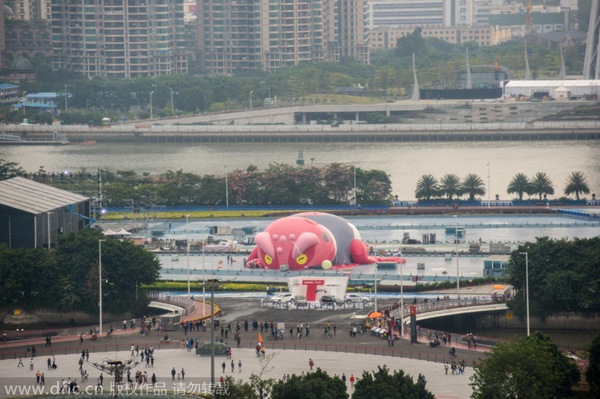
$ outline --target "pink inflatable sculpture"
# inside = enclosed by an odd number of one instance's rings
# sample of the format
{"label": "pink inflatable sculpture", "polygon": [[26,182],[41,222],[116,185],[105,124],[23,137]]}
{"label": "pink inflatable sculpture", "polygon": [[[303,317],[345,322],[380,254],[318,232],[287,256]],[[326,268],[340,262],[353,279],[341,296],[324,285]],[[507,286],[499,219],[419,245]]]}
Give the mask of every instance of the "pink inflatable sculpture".
{"label": "pink inflatable sculpture", "polygon": [[315,212],[297,214],[279,219],[270,224],[266,229],[255,236],[255,247],[248,258],[246,266],[252,268],[266,268],[280,270],[300,270],[308,268],[341,268],[365,264],[372,264],[382,261],[404,263],[404,258],[385,258],[370,256],[367,244],[360,240],[360,234],[354,225],[342,218],[331,214]]}

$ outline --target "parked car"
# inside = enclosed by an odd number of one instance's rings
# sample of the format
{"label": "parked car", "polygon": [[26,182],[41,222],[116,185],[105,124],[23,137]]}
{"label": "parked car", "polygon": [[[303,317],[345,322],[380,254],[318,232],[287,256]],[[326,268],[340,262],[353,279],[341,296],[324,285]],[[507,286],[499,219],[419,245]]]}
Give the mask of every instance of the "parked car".
{"label": "parked car", "polygon": [[196,355],[211,355],[212,349],[212,344],[214,344],[214,351],[215,355],[226,355],[230,349],[229,345],[219,342],[212,342],[208,341],[200,344],[196,350]]}
{"label": "parked car", "polygon": [[285,293],[276,296],[272,298],[271,299],[270,301],[275,304],[292,303],[294,303],[295,299],[294,295],[291,293]]}
{"label": "parked car", "polygon": [[298,306],[307,306],[308,304],[308,302],[305,296],[300,296],[300,295],[295,297],[295,304]]}
{"label": "parked car", "polygon": [[349,303],[361,303],[364,305],[368,304],[369,300],[367,297],[362,296],[358,294],[347,294],[344,298],[344,302]]}
{"label": "parked car", "polygon": [[342,301],[338,298],[332,295],[323,295],[320,300],[321,303],[324,304],[328,304],[339,305],[343,304],[343,301]]}

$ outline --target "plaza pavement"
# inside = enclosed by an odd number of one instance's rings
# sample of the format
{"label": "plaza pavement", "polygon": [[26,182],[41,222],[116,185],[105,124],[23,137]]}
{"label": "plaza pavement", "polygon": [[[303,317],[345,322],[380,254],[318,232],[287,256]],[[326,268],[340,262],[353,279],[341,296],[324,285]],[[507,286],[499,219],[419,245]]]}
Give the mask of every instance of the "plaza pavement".
{"label": "plaza pavement", "polygon": [[[291,350],[268,350],[266,355],[274,354],[262,377],[280,379],[285,374],[298,374],[310,372],[308,364],[311,357],[315,363],[315,369],[320,368],[332,375],[345,373],[348,381],[351,374],[358,378],[366,371],[378,370],[376,367],[385,365],[391,370],[401,369],[416,379],[419,373],[424,375],[427,381],[427,388],[439,399],[465,399],[470,397],[469,377],[473,374],[472,368],[468,367],[463,375],[445,375],[443,364],[425,361],[368,355],[315,351]],[[33,371],[29,371],[29,359],[23,359],[24,367],[17,367],[19,359],[13,359],[0,361],[0,397],[10,397],[8,390],[14,387],[32,387],[36,385],[36,370],[45,373],[45,392],[50,392],[52,385],[55,392],[61,379],[76,379],[84,392],[94,392],[100,372],[87,363],[82,366],[89,372],[89,381],[81,383],[78,361],[80,354],[56,355],[57,370],[47,370],[47,356],[39,356],[35,358]],[[184,349],[155,349],[155,360],[153,368],[146,368],[143,362],[133,369],[132,377],[136,370],[148,371],[148,382],[152,374],[156,374],[158,382],[169,391],[176,389],[188,391],[202,392],[202,383],[208,384],[210,380],[210,356],[199,356]],[[235,365],[235,372],[231,372],[230,361],[223,356],[215,356],[215,379],[217,383],[221,376],[232,376],[247,381],[251,374],[260,374],[262,366],[253,349],[234,349],[232,357]],[[105,359],[125,360],[130,358],[130,351],[90,353],[90,362],[101,362]],[[185,380],[172,381],[171,371],[174,366],[178,372],[185,368]],[[111,377],[104,374],[104,389],[109,391],[111,384]],[[226,372],[222,373],[222,363],[226,360]],[[238,360],[242,360],[242,372],[238,368]],[[351,388],[347,380],[349,393]]]}
{"label": "plaza pavement", "polygon": [[[46,349],[43,338],[23,341],[11,341],[0,344],[0,364],[0,398],[19,395],[10,395],[8,389],[35,386],[37,369],[45,374],[45,393],[59,383],[61,379],[76,378],[84,391],[92,392],[97,383],[100,372],[85,362],[84,367],[89,373],[89,380],[81,385],[78,361],[82,349],[90,348],[90,362],[101,362],[106,359],[125,360],[130,358],[129,346],[133,344],[140,347],[151,346],[155,348],[155,362],[153,368],[146,368],[143,362],[132,370],[148,371],[148,381],[154,372],[159,382],[168,390],[190,391],[201,392],[202,384],[210,383],[210,356],[199,356],[180,348],[179,342],[185,337],[182,331],[168,332],[173,341],[169,344],[160,344],[160,338],[154,330],[148,337],[142,337],[137,329],[115,329],[112,340],[102,337],[93,343],[87,336],[81,345],[77,335],[65,335],[54,337],[52,347]],[[343,328],[334,339],[322,341],[316,318],[310,322],[313,328],[310,336],[297,343],[295,339],[287,339],[281,342],[265,341],[267,355],[275,354],[265,370],[262,377],[280,379],[284,374],[299,374],[309,372],[309,359],[313,359],[316,368],[321,368],[331,375],[346,375],[348,381],[352,373],[358,379],[364,371],[373,371],[384,365],[393,370],[402,369],[416,380],[418,374],[423,374],[427,381],[427,387],[439,399],[465,399],[470,397],[471,389],[469,385],[473,361],[481,357],[487,349],[469,350],[459,343],[453,345],[459,350],[458,358],[466,357],[468,365],[464,375],[445,374],[442,361],[447,355],[447,347],[429,348],[425,343],[427,337],[420,337],[420,344],[412,345],[405,339],[396,342],[395,348],[388,348],[386,342],[367,333],[351,339]],[[250,374],[259,374],[263,368],[253,349],[256,343],[257,332],[244,332],[242,348],[233,348],[235,371],[231,373],[230,360],[226,360],[226,373],[221,372],[224,356],[217,356],[215,362],[215,381],[219,381],[220,377],[229,375],[248,381]],[[256,316],[261,309],[248,308],[247,304],[236,311],[232,306],[233,301],[226,301],[225,309],[230,309],[221,319],[222,323],[246,318],[251,314],[239,313],[246,309]],[[38,355],[34,360],[34,369],[29,371],[29,358],[23,357],[24,367],[17,367],[19,354],[26,355],[25,347],[34,344],[38,349]],[[185,368],[185,381],[171,380],[171,371],[174,366],[178,372]],[[209,332],[190,332],[187,337],[198,338],[202,342],[210,339]],[[196,311],[189,319],[196,319],[198,313],[207,314],[211,312],[202,309],[202,301],[196,301]],[[58,369],[47,370],[47,358],[55,354]],[[292,317],[313,315],[320,320],[327,312],[309,313],[290,313]],[[111,377],[104,375],[104,389],[110,389]],[[238,360],[242,360],[242,372],[238,371]],[[274,313],[273,309],[262,309]],[[361,352],[379,354],[357,354]],[[417,360],[429,359],[437,361]]]}

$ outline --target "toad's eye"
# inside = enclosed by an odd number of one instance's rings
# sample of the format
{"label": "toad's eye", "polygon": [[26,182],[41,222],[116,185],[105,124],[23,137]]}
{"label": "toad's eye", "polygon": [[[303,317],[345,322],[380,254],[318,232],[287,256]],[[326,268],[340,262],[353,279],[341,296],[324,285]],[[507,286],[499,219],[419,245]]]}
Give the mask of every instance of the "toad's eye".
{"label": "toad's eye", "polygon": [[307,255],[303,254],[301,254],[296,258],[296,262],[301,265],[305,264],[308,260],[308,259]]}
{"label": "toad's eye", "polygon": [[272,264],[273,260],[269,255],[265,255],[264,259],[265,261],[268,265]]}

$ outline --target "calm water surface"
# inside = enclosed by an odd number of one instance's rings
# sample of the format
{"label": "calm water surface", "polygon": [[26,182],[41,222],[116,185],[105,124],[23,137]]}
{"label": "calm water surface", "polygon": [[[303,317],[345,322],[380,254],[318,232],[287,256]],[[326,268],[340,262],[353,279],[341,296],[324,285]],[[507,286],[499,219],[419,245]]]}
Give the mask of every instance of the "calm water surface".
{"label": "calm water surface", "polygon": [[432,174],[439,178],[448,173],[454,173],[461,177],[471,173],[478,174],[488,186],[488,169],[491,199],[498,193],[501,199],[512,198],[506,192],[506,188],[516,173],[524,173],[530,177],[539,172],[546,172],[555,186],[556,198],[562,194],[568,175],[575,170],[585,172],[592,193],[600,193],[600,143],[595,141],[558,141],[560,142],[428,143],[308,143],[299,144],[243,143],[237,144],[161,143],[157,144],[101,143],[93,145],[76,144],[52,147],[0,146],[0,158],[16,162],[29,171],[36,171],[41,165],[48,171],[57,171],[105,168],[112,170],[132,170],[141,173],[159,174],[168,170],[180,170],[201,174],[212,174],[222,176],[226,170],[243,169],[252,164],[263,169],[274,163],[295,164],[299,151],[303,151],[306,164],[322,165],[335,162],[352,164],[364,169],[378,169],[386,171],[391,177],[393,193],[406,200],[414,199],[414,191],[418,178],[425,174]]}

